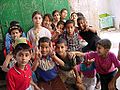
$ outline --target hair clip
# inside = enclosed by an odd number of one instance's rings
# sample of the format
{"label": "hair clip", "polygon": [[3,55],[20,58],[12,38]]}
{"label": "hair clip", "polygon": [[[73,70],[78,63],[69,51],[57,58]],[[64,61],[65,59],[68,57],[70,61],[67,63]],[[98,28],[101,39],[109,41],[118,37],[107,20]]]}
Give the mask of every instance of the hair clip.
{"label": "hair clip", "polygon": [[14,29],[21,29],[17,26],[13,26],[9,28],[11,29],[9,30]]}

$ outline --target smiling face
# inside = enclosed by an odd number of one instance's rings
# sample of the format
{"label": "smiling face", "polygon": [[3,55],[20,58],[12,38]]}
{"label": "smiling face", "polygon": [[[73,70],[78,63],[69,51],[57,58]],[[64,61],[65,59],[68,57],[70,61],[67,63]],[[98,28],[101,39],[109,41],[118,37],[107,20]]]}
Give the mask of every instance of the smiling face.
{"label": "smiling face", "polygon": [[31,58],[31,54],[30,51],[26,50],[20,50],[16,55],[15,57],[17,61],[19,67],[20,66],[24,66],[28,63]]}
{"label": "smiling face", "polygon": [[40,14],[36,14],[32,19],[35,26],[41,25],[42,21],[42,16]]}
{"label": "smiling face", "polygon": [[56,53],[60,55],[60,56],[64,56],[67,50],[67,46],[63,43],[59,43],[61,44],[57,44],[56,47]]}
{"label": "smiling face", "polygon": [[98,55],[102,56],[102,57],[106,56],[109,50],[110,49],[106,49],[102,46],[98,44],[96,48]]}
{"label": "smiling face", "polygon": [[88,24],[86,20],[79,20],[78,22],[78,26],[82,29],[81,30],[87,29],[85,28],[89,25]]}
{"label": "smiling face", "polygon": [[50,44],[47,42],[41,42],[40,45],[41,52],[42,56],[47,56],[49,54],[50,50]]}
{"label": "smiling face", "polygon": [[47,28],[48,28],[52,23],[49,18],[47,15],[43,21],[43,26]]}

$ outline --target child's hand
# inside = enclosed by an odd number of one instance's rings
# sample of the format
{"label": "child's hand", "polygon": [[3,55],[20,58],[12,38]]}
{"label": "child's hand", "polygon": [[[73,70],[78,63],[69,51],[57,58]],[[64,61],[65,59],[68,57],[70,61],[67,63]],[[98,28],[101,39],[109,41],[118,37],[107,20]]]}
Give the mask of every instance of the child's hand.
{"label": "child's hand", "polygon": [[41,51],[41,47],[39,50],[38,47],[36,47],[34,52],[35,54],[35,59],[38,59],[42,57]]}
{"label": "child's hand", "polygon": [[56,32],[57,35],[60,35],[61,34],[60,30],[57,29]]}
{"label": "child's hand", "polygon": [[43,90],[45,89],[40,89],[36,84],[34,87],[34,90]]}
{"label": "child's hand", "polygon": [[76,54],[72,52],[68,52],[68,56],[70,59],[74,59],[76,55],[74,55]]}
{"label": "child's hand", "polygon": [[92,64],[95,60],[95,58],[91,58],[93,59],[89,59],[85,62],[89,65]]}
{"label": "child's hand", "polygon": [[51,56],[55,55],[55,48],[52,44],[51,42],[50,47],[50,52],[49,52]]}

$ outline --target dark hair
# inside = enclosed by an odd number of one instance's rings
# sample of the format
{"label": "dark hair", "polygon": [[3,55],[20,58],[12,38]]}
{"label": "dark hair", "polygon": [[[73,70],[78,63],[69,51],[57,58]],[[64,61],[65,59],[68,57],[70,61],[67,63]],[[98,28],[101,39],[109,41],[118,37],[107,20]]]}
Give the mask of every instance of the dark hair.
{"label": "dark hair", "polygon": [[67,41],[65,39],[61,38],[60,38],[56,41],[55,45],[64,43],[65,45],[66,47],[67,45]]}
{"label": "dark hair", "polygon": [[80,20],[86,20],[86,18],[82,16],[80,16],[79,18],[78,16],[77,22]]}
{"label": "dark hair", "polygon": [[53,17],[56,12],[61,13],[57,10],[55,10],[52,12],[52,15]]}
{"label": "dark hair", "polygon": [[52,23],[53,19],[51,15],[52,14],[45,14],[43,17],[43,22],[45,18],[46,18],[47,16]]}
{"label": "dark hair", "polygon": [[17,21],[11,21],[10,23],[10,27],[11,26],[17,25],[20,26],[19,22]]}
{"label": "dark hair", "polygon": [[50,44],[51,42],[51,40],[47,37],[41,37],[38,42],[38,49],[40,46],[40,44],[46,42]]}
{"label": "dark hair", "polygon": [[32,18],[33,20],[33,17],[37,14],[41,15],[42,17],[42,15],[39,11],[35,11],[34,13],[33,11]]}
{"label": "dark hair", "polygon": [[72,15],[71,16],[74,14],[76,14],[78,16],[76,12],[74,12],[70,14]]}
{"label": "dark hair", "polygon": [[15,55],[20,51],[22,50],[31,52],[31,49],[29,45],[25,43],[21,43],[17,45],[16,46],[14,50],[13,51],[14,56]]}
{"label": "dark hair", "polygon": [[84,16],[81,12],[77,12],[79,13],[76,13],[78,17],[82,17],[80,16],[84,17]]}
{"label": "dark hair", "polygon": [[11,32],[16,29],[20,32],[23,33],[23,30],[21,26],[19,25],[12,25],[8,28],[8,32],[11,36]]}
{"label": "dark hair", "polygon": [[66,27],[67,24],[71,24],[72,23],[75,27],[75,22],[72,20],[67,20],[65,24]]}
{"label": "dark hair", "polygon": [[57,24],[57,27],[62,24],[63,25],[65,25],[64,21],[60,20]]}
{"label": "dark hair", "polygon": [[67,10],[68,9],[64,8],[59,12],[61,13],[66,10],[67,12]]}
{"label": "dark hair", "polygon": [[111,41],[108,39],[103,39],[99,40],[96,44],[96,45],[100,45],[104,47],[106,49],[110,49],[111,47]]}

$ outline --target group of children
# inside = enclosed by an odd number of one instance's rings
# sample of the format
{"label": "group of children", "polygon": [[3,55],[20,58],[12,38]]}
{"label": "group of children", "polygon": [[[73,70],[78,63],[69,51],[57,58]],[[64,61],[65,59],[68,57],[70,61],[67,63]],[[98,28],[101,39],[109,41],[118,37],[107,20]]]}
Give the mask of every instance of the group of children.
{"label": "group of children", "polygon": [[67,9],[62,9],[61,12],[54,10],[52,14],[45,14],[43,18],[42,15],[39,11],[35,11],[32,15],[32,19],[34,27],[30,29],[27,33],[27,39],[24,31],[20,25],[18,21],[12,21],[8,30],[7,35],[6,33],[4,54],[6,58],[2,66],[3,71],[7,72],[6,80],[7,84],[7,90],[33,90],[33,88],[36,90],[94,90],[97,82],[96,76],[97,72],[100,76],[101,90],[116,90],[116,81],[120,74],[120,69],[119,71],[120,64],[119,57],[120,59],[120,54],[118,54],[118,60],[115,55],[109,51],[111,47],[111,42],[107,39],[101,39],[97,34],[97,30],[91,26],[89,26],[83,14],[73,12],[69,20],[64,20],[67,16]]}

